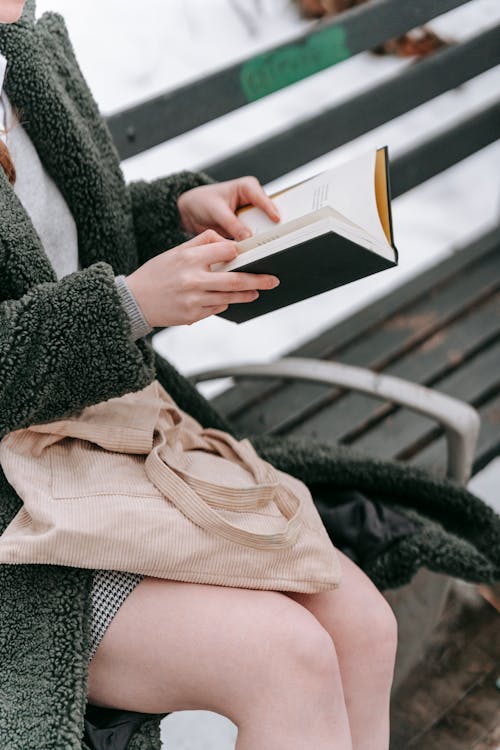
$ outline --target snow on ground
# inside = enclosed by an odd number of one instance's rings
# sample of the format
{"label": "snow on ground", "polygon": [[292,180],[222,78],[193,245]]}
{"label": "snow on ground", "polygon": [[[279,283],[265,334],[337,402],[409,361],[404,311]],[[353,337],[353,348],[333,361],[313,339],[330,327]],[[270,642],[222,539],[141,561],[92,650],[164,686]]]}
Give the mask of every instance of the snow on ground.
{"label": "snow on ground", "polygon": [[[70,3],[65,0],[37,0],[37,13],[53,9],[64,15],[83,71],[103,112],[110,113],[188,81],[292,37],[315,22],[300,19],[289,0],[141,0],[113,0]],[[399,267],[240,325],[212,316],[193,325],[173,327],[155,336],[155,347],[184,373],[222,364],[273,360],[446,256],[498,221],[500,214],[500,142],[486,148],[393,202],[394,238],[400,254]],[[183,169],[195,169],[259,140],[383,80],[410,63],[406,60],[376,57],[366,52],[239,110],[123,163],[126,179],[151,178]],[[388,145],[391,159],[418,142],[480,109],[498,96],[500,89],[500,66],[265,186],[269,193],[349,158],[370,146]],[[171,750],[228,750],[233,747],[237,729],[230,721],[209,712],[178,712],[164,719],[165,740]],[[460,40],[500,21],[499,0],[475,0],[432,21],[432,29]],[[498,503],[497,489],[500,478],[500,466],[498,460],[474,480],[473,488],[492,504]],[[208,397],[229,385],[229,379],[200,386]]]}

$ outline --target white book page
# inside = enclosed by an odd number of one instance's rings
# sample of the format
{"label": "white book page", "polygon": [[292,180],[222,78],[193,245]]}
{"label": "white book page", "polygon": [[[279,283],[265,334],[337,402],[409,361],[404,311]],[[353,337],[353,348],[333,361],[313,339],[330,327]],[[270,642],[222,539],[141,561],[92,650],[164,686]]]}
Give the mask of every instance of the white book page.
{"label": "white book page", "polygon": [[[366,234],[362,228],[351,222],[328,205],[305,215],[302,215],[297,218],[277,224],[269,220],[270,228],[259,231],[249,238],[237,242],[237,253],[245,253],[255,248],[267,243],[283,237],[289,237],[291,233],[299,229],[304,228],[324,218],[329,218],[336,222],[339,227],[351,227],[364,234]],[[267,217],[259,208],[259,212],[267,219]],[[260,217],[257,217],[257,222],[261,221]],[[255,227],[252,231],[256,232]]]}
{"label": "white book page", "polygon": [[327,171],[322,175],[318,176],[313,180],[321,182],[322,189],[326,194],[325,200],[344,216],[367,231],[383,246],[387,246],[387,238],[381,223],[376,203],[375,182],[376,150],[372,149],[354,158]]}
{"label": "white book page", "polygon": [[382,248],[368,235],[362,231],[330,217],[326,217],[288,234],[284,237],[278,237],[238,256],[231,261],[211,264],[211,271],[229,271],[234,270],[249,263],[331,231],[335,231],[343,236],[392,261],[396,260],[393,249],[387,245]]}
{"label": "white book page", "polygon": [[[380,221],[376,204],[375,187],[375,174],[376,152],[373,148],[357,156],[277,195],[273,199],[280,213],[281,221],[277,225],[261,209],[254,206],[239,213],[239,217],[252,231],[254,235],[274,233],[274,238],[296,228],[299,222],[304,226],[326,214],[321,210],[328,206],[332,216],[345,219],[374,237],[384,248],[388,245],[386,236]],[[260,243],[252,237],[239,243],[243,252]],[[311,217],[309,213],[321,211],[321,214]],[[297,225],[288,227],[290,221]],[[263,235],[259,240],[268,241]]]}

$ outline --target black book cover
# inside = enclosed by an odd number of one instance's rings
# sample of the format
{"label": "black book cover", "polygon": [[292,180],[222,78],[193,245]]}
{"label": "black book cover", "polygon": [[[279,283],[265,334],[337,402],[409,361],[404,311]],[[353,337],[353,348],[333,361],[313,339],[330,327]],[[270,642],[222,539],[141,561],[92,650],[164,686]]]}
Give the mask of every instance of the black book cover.
{"label": "black book cover", "polygon": [[397,253],[395,249],[395,260],[391,261],[363,247],[333,231],[329,231],[315,238],[297,244],[233,270],[254,273],[263,273],[275,275],[280,279],[280,283],[275,289],[259,290],[259,297],[251,302],[230,304],[226,310],[216,314],[237,323],[242,322],[294,303],[397,265]]}

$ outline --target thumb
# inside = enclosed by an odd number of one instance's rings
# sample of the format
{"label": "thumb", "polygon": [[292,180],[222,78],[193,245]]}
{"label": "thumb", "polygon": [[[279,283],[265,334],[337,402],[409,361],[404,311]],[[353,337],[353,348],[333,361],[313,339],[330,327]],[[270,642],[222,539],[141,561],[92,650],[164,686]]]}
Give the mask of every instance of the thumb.
{"label": "thumb", "polygon": [[226,203],[221,203],[217,210],[213,212],[213,220],[217,221],[223,231],[227,232],[228,235],[236,240],[242,240],[252,236],[251,230],[240,220]]}
{"label": "thumb", "polygon": [[227,238],[222,236],[216,231],[212,229],[207,229],[191,238],[178,246],[181,247],[187,247],[205,245],[211,243],[223,241],[227,242]]}

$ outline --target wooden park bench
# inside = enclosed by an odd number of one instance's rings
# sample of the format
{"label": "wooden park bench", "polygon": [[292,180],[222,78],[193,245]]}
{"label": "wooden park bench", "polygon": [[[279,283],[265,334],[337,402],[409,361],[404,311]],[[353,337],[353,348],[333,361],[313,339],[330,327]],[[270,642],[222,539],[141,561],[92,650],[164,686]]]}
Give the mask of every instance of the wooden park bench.
{"label": "wooden park bench", "polygon": [[[236,383],[211,401],[241,434],[268,433],[305,436],[342,443],[373,456],[411,462],[462,483],[500,453],[500,225],[459,248],[434,267],[272,363],[221,367],[191,374],[193,382],[232,376]],[[462,0],[378,0],[313,25],[298,37],[107,118],[122,158],[130,157],[392,38],[466,2]],[[486,71],[500,62],[500,25],[437,52],[367,90],[221,161],[199,166],[220,181],[252,173],[263,185]],[[393,199],[498,139],[500,133],[500,99],[421,143],[391,162],[391,177]],[[399,624],[399,646],[394,685],[395,689],[423,653],[442,612],[452,579],[422,568],[408,585],[384,593],[396,612]]]}

